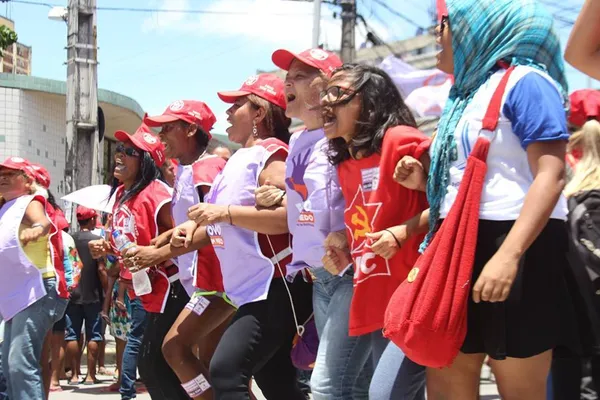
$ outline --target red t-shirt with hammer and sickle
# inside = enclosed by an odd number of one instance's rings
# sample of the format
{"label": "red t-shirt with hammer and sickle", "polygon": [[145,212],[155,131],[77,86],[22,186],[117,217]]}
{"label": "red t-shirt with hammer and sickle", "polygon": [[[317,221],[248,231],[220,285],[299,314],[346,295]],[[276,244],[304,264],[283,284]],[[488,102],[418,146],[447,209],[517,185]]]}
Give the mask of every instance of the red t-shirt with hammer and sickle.
{"label": "red t-shirt with hammer and sickle", "polygon": [[346,204],[344,215],[347,235],[355,270],[354,279],[354,290],[350,313],[349,333],[354,337],[382,329],[385,311],[392,294],[405,278],[419,256],[418,248],[425,235],[414,236],[407,241],[394,257],[388,260],[374,254],[370,247],[370,240],[366,238],[366,233],[376,232],[404,223],[428,207],[425,193],[408,189],[392,180],[397,162],[406,155],[419,159],[429,146],[431,140],[415,128],[404,126],[389,128],[385,133],[380,154],[376,153],[361,159],[349,159],[338,165],[338,174]]}

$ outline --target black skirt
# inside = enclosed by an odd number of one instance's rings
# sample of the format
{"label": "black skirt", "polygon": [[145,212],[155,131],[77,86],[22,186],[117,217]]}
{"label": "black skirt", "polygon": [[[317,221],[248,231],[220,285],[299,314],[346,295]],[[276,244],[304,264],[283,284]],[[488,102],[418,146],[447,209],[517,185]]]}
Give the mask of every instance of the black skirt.
{"label": "black skirt", "polygon": [[[575,317],[573,304],[566,281],[568,270],[567,254],[569,249],[566,222],[558,220],[550,220],[538,237],[520,260],[519,268],[508,299],[499,303],[481,302],[477,305],[470,297],[468,305],[467,318],[468,330],[461,351],[468,354],[485,353],[494,359],[501,360],[507,357],[520,358],[528,358],[560,346],[576,349],[579,345],[577,337],[577,322]],[[476,282],[483,268],[500,247],[513,225],[515,221],[497,221],[481,220],[479,226],[475,259],[472,277],[472,286]]]}

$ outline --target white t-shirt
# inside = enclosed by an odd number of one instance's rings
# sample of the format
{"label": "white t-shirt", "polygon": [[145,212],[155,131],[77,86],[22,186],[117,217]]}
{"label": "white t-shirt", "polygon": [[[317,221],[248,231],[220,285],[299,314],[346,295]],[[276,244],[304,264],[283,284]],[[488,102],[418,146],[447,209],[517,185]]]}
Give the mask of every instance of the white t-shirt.
{"label": "white t-shirt", "polygon": [[[480,219],[503,221],[516,220],[519,215],[527,192],[533,181],[533,175],[529,165],[526,149],[529,144],[540,141],[567,140],[569,136],[566,124],[566,115],[558,87],[548,75],[534,68],[526,66],[517,66],[511,75],[503,98],[500,119],[488,152],[487,165],[488,169],[485,179],[480,208]],[[506,70],[499,70],[479,89],[465,111],[455,130],[455,138],[458,155],[458,159],[450,164],[450,183],[440,210],[440,217],[445,218],[454,202],[463,176],[467,158],[481,132],[482,121],[492,96]],[[550,217],[565,220],[567,215],[567,205],[566,200],[562,194]],[[431,145],[430,153],[435,148]]]}

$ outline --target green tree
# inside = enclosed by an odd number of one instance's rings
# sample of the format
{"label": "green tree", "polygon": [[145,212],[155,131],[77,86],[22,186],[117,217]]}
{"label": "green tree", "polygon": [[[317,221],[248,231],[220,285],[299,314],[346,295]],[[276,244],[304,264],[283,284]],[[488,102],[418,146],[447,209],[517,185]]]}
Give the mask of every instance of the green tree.
{"label": "green tree", "polygon": [[5,26],[0,26],[0,58],[3,54],[3,51],[9,46],[16,42],[18,38],[17,34],[9,28]]}

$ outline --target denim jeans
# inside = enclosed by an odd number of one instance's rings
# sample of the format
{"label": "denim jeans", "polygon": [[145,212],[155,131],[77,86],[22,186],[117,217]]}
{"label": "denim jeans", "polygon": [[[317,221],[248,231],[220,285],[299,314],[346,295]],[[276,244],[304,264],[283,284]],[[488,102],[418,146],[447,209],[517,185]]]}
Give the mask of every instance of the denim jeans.
{"label": "denim jeans", "polygon": [[61,319],[66,309],[68,300],[59,297],[56,290],[56,279],[44,279],[44,284],[47,294],[43,297],[25,309],[16,314],[11,320],[5,322],[2,355],[3,371],[7,382],[8,394],[9,399],[46,399],[44,391],[41,373],[41,354],[45,337],[55,323]]}
{"label": "denim jeans", "polygon": [[313,285],[313,304],[315,321],[320,340],[316,363],[311,379],[311,387],[314,400],[357,400],[368,399],[368,392],[372,374],[371,347],[371,338],[367,335],[356,337],[350,337],[348,333],[349,327],[349,315],[350,305],[353,293],[353,272],[351,268],[343,277],[333,276],[322,268],[312,270],[317,279]]}
{"label": "denim jeans", "polygon": [[375,368],[369,391],[369,400],[425,400],[425,367],[421,366],[406,358],[401,349],[394,344],[389,340],[383,337],[381,330],[379,330],[370,334],[372,343],[373,364]]}
{"label": "denim jeans", "polygon": [[130,301],[131,309],[131,328],[127,336],[127,342],[123,353],[122,370],[122,380],[120,390],[121,397],[123,400],[136,398],[135,382],[137,375],[137,359],[147,323],[147,313],[143,307],[140,299],[136,298]]}

